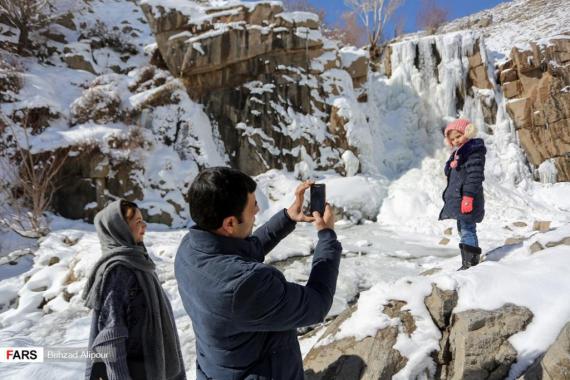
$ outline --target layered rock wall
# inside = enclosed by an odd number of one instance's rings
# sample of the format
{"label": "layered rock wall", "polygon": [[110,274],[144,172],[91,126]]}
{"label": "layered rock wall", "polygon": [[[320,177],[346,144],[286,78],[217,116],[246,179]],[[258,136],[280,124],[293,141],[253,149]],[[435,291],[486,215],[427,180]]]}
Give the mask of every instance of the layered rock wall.
{"label": "layered rock wall", "polygon": [[524,149],[531,164],[537,167],[547,160],[554,162],[557,173],[557,181],[570,181],[570,38],[552,39],[543,45],[533,44],[531,50],[520,50],[515,47],[511,52],[510,59],[499,67],[499,76],[504,95],[508,99],[507,110],[512,119],[517,130],[521,145]]}
{"label": "layered rock wall", "polygon": [[316,15],[304,12],[284,12],[280,3],[268,2],[250,4],[238,2],[221,8],[196,5],[190,9],[167,9],[150,0],[141,5],[157,41],[159,51],[170,72],[182,80],[190,96],[204,105],[212,120],[216,120],[220,134],[233,165],[252,175],[261,173],[273,168],[295,170],[296,164],[305,161],[314,169],[334,169],[344,175],[347,171],[340,156],[347,150],[358,153],[336,129],[338,122],[331,128],[332,105],[326,100],[331,94],[329,83],[331,77],[342,82],[346,76],[354,86],[359,86],[366,81],[367,58],[357,59],[344,66],[335,44],[323,38],[319,29],[320,22]]}

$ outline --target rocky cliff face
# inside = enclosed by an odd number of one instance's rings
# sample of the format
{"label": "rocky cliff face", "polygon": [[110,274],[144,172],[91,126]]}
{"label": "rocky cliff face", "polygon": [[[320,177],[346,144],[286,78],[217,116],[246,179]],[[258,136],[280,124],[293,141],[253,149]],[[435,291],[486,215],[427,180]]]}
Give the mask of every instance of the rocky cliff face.
{"label": "rocky cliff face", "polygon": [[521,144],[527,154],[530,163],[537,167],[546,162],[555,164],[557,175],[556,181],[570,181],[570,34],[567,38],[552,39],[541,45],[533,43],[531,50],[521,50],[513,48],[509,60],[500,66],[498,72],[504,95],[508,100],[507,109],[515,124]]}
{"label": "rocky cliff face", "polygon": [[233,165],[250,174],[258,174],[273,168],[285,168],[292,171],[297,163],[309,161],[314,169],[334,169],[341,174],[347,171],[340,156],[347,150],[356,150],[348,144],[342,124],[337,118],[331,122],[332,106],[330,97],[342,91],[335,82],[359,85],[366,79],[367,63],[365,56],[358,56],[344,66],[337,45],[321,36],[317,15],[303,12],[284,12],[280,3],[271,2],[251,3],[238,3],[222,7],[203,6],[195,3],[186,8],[166,9],[157,2],[149,0],[141,4],[156,39],[159,51],[170,72],[182,80],[192,98],[204,104],[210,117],[216,121],[227,152]]}
{"label": "rocky cliff face", "polygon": [[[188,218],[188,202],[185,198],[189,184],[200,168],[209,165],[226,165],[228,161],[216,131],[201,106],[190,99],[182,82],[157,66],[161,64],[153,59],[154,41],[138,2],[101,0],[93,2],[75,2],[69,11],[39,31],[45,38],[33,35],[34,53],[42,56],[22,57],[6,55],[13,43],[16,29],[0,21],[0,155],[10,157],[14,154],[16,136],[21,144],[39,157],[62,148],[71,152],[56,179],[57,190],[52,199],[52,209],[64,217],[89,220],[111,199],[119,197],[138,202],[147,221],[176,226],[186,225]],[[29,139],[23,137],[23,128],[28,129]],[[10,183],[17,193],[19,183]]]}

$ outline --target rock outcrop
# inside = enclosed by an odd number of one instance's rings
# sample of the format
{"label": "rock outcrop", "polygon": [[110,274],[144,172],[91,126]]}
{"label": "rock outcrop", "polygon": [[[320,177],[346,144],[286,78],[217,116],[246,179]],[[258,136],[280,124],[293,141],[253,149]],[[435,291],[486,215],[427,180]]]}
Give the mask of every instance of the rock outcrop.
{"label": "rock outcrop", "polygon": [[523,380],[551,380],[566,379],[570,378],[570,323],[567,323],[555,341],[543,355],[538,358],[535,362],[526,372],[521,378]]}
{"label": "rock outcrop", "polygon": [[[53,209],[66,218],[92,220],[97,211],[104,207],[109,200],[118,197],[137,202],[147,222],[170,225],[186,217],[187,208],[186,189],[191,178],[180,173],[175,181],[169,176],[180,156],[198,160],[201,145],[196,140],[188,115],[191,105],[182,83],[164,71],[151,66],[143,66],[128,77],[113,73],[99,76],[91,82],[82,94],[70,106],[70,124],[90,130],[95,130],[108,123],[131,125],[130,129],[103,134],[100,139],[82,140],[71,146],[71,152],[57,180],[58,188],[53,199]],[[144,152],[152,151],[156,146],[173,148],[179,156],[162,157],[163,163],[148,162]],[[160,110],[167,118],[157,113],[154,121],[149,123],[141,116],[150,109]],[[160,166],[158,173],[149,171],[149,166]],[[149,196],[154,190],[155,196]]]}
{"label": "rock outcrop", "polygon": [[[512,365],[517,358],[517,353],[508,340],[513,335],[524,330],[532,320],[533,315],[528,308],[507,304],[498,309],[490,311],[477,309],[453,313],[459,297],[455,290],[441,290],[432,283],[432,293],[424,299],[424,303],[435,324],[441,332],[440,348],[431,355],[436,365],[435,372],[428,376],[440,379],[502,379],[506,377]],[[378,331],[374,336],[370,336],[358,341],[351,337],[334,340],[334,335],[339,332],[341,325],[357,310],[358,304],[353,306],[338,317],[328,326],[318,341],[305,358],[304,364],[307,379],[390,379],[406,365],[407,361],[394,346],[400,334],[412,335],[416,329],[415,320],[409,311],[402,310],[406,303],[402,301],[392,300],[384,308],[383,313],[396,322]],[[550,366],[556,366],[565,361],[566,356],[557,354],[555,359],[550,361]],[[567,342],[562,339],[558,346],[564,347]]]}
{"label": "rock outcrop", "polygon": [[294,14],[283,12],[282,6],[268,2],[248,6],[246,3],[227,7],[211,8],[196,6],[195,11],[203,14],[199,17],[191,17],[178,10],[168,9],[158,6],[154,8],[147,4],[142,6],[165,62],[172,73],[184,80],[192,97],[198,100],[213,90],[244,84],[246,78],[253,78],[260,74],[271,72],[277,65],[306,67],[309,61],[322,53],[323,42],[318,27],[318,20],[310,16],[295,19]]}
{"label": "rock outcrop", "polygon": [[346,77],[356,87],[367,79],[367,58],[363,56],[343,63],[335,44],[322,36],[319,28],[320,22],[315,14],[304,12],[284,12],[282,6],[275,2],[239,3],[222,7],[209,7],[194,3],[192,11],[171,9],[147,1],[142,8],[156,39],[159,51],[170,72],[182,80],[190,96],[204,105],[211,118],[217,121],[220,135],[233,165],[250,174],[258,174],[272,168],[284,168],[293,171],[298,163],[306,161],[312,169],[333,169],[342,174],[347,172],[341,156],[346,150],[357,151],[328,127],[332,113],[332,104],[327,103],[327,98],[342,91],[334,82],[346,82]]}
{"label": "rock outcrop", "polygon": [[450,290],[442,290],[433,284],[432,285],[432,293],[426,298],[424,302],[435,323],[440,330],[444,330],[450,323],[452,312],[457,303],[458,296],[456,291]]}
{"label": "rock outcrop", "polygon": [[504,379],[509,372],[511,366],[517,358],[517,352],[508,341],[509,337],[525,329],[532,319],[533,314],[526,308],[508,304],[499,309],[491,311],[481,310],[471,310],[454,314],[449,336],[449,352],[451,360],[442,375],[447,371],[446,379]]}
{"label": "rock outcrop", "polygon": [[499,77],[505,97],[509,99],[507,106],[507,110],[513,121],[517,130],[520,142],[526,153],[531,164],[537,167],[547,160],[554,162],[557,173],[556,181],[570,181],[570,39],[564,38],[553,38],[545,45],[532,44],[531,50],[521,50],[513,48],[509,60],[499,67]]}
{"label": "rock outcrop", "polygon": [[[352,338],[345,338],[326,345],[317,345],[307,355],[304,360],[305,376],[306,380],[317,380],[354,379],[367,380],[378,379],[387,380],[404,367],[407,360],[394,348],[399,331],[397,326],[390,326],[377,332],[375,336],[365,338],[359,342]],[[357,306],[353,306],[337,317],[328,327],[321,337],[320,341],[326,340],[337,332],[341,324],[352,315]],[[405,303],[397,301],[387,307],[389,313],[394,316],[402,313],[400,309]],[[413,320],[410,315],[408,319]]]}

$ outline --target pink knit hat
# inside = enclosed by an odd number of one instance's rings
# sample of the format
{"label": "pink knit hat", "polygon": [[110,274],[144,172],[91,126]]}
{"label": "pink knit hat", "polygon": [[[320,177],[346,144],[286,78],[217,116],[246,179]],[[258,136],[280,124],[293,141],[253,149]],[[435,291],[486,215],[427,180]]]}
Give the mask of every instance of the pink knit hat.
{"label": "pink knit hat", "polygon": [[460,118],[460,119],[455,120],[447,125],[444,132],[445,137],[444,140],[448,146],[452,146],[451,142],[449,138],[449,133],[453,130],[457,131],[463,135],[465,141],[466,141],[476,136],[477,132],[477,128],[467,119]]}

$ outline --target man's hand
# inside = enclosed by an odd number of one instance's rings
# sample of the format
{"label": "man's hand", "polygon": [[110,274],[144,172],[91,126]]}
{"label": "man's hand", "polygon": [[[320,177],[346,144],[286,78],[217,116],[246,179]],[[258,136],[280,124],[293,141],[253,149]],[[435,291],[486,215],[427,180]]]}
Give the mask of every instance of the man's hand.
{"label": "man's hand", "polygon": [[293,204],[287,209],[287,213],[290,219],[296,222],[312,222],[315,220],[314,217],[305,215],[302,210],[304,198],[304,192],[315,182],[308,180],[302,183],[296,188],[295,193],[295,200]]}
{"label": "man's hand", "polygon": [[317,211],[313,212],[314,219],[315,219],[313,223],[318,231],[325,229],[330,229],[334,230],[335,219],[333,211],[331,206],[327,202],[326,204],[324,214],[322,217]]}

